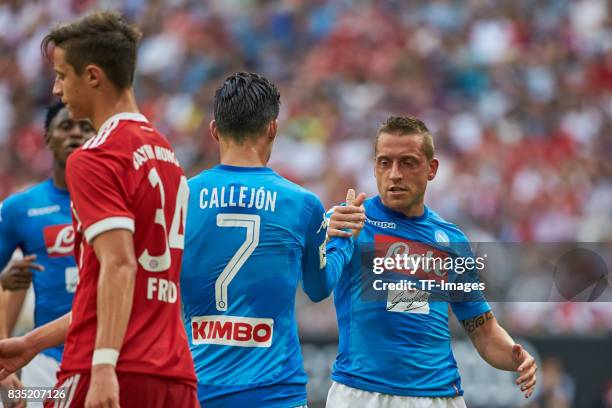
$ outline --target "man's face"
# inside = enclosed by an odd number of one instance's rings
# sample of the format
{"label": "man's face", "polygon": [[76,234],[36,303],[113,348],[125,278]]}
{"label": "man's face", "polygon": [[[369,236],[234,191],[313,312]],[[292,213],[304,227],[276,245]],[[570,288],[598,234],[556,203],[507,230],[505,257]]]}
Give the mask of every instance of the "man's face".
{"label": "man's face", "polygon": [[65,58],[65,50],[56,46],[53,52],[53,57],[54,69],[56,72],[56,77],[53,89],[53,95],[60,97],[63,103],[67,106],[72,118],[90,118],[89,108],[91,99],[88,94],[88,87],[85,80],[85,72],[81,75],[77,74],[73,66],[68,63]]}
{"label": "man's face", "polygon": [[68,109],[62,108],[50,123],[48,132],[45,141],[52,152],[55,160],[64,168],[69,155],[86,141],[95,135],[96,133],[92,124],[88,119],[74,120],[69,115]]}
{"label": "man's face", "polygon": [[378,139],[375,160],[375,174],[379,193],[385,206],[399,212],[404,212],[414,205],[423,201],[427,183],[434,178],[439,164],[436,159],[428,160],[422,149],[423,135],[398,135],[386,133],[381,133]]}

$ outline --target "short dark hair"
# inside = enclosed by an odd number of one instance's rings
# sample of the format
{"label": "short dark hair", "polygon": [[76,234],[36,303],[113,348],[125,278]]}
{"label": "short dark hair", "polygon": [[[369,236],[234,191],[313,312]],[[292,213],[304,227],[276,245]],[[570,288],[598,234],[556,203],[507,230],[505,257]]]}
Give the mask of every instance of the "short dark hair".
{"label": "short dark hair", "polygon": [[226,78],[223,83],[215,92],[214,105],[214,118],[220,133],[224,136],[229,137],[238,142],[243,142],[246,138],[258,135],[265,129],[266,125],[278,117],[280,105],[280,94],[276,86],[263,76],[254,73],[238,72]]}
{"label": "short dark hair", "polygon": [[57,26],[42,39],[41,48],[44,57],[49,58],[49,45],[52,44],[65,50],[67,62],[74,68],[76,73],[80,75],[88,64],[94,64],[100,67],[117,89],[122,90],[130,87],[133,82],[136,60],[137,46],[142,33],[136,28],[128,24],[119,13],[106,11],[91,13],[78,20]]}
{"label": "short dark hair", "polygon": [[412,116],[391,116],[379,127],[375,141],[375,152],[377,147],[378,141],[380,134],[385,133],[395,135],[423,135],[422,150],[428,160],[432,160],[435,152],[433,139],[427,127],[424,122],[417,118]]}
{"label": "short dark hair", "polygon": [[65,104],[60,100],[53,103],[48,106],[46,112],[44,125],[45,127],[45,134],[49,133],[51,123],[61,110],[65,108]]}

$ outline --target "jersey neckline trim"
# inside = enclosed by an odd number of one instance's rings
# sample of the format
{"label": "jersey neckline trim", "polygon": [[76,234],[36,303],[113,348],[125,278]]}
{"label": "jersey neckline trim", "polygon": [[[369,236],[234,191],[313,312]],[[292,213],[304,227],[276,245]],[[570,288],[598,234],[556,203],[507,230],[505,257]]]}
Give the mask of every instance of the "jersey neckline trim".
{"label": "jersey neckline trim", "polygon": [[396,211],[385,206],[380,196],[376,195],[373,200],[374,203],[378,208],[389,216],[394,218],[398,220],[411,221],[423,221],[427,219],[429,215],[430,211],[426,205],[424,207],[424,213],[419,216],[409,217],[400,212]]}
{"label": "jersey neckline trim", "polygon": [[50,188],[53,192],[54,193],[61,196],[68,196],[69,198],[69,193],[67,189],[62,189],[56,186],[53,180],[53,178],[48,178],[46,181],[50,187]]}
{"label": "jersey neckline trim", "polygon": [[219,164],[212,168],[215,170],[231,172],[252,173],[274,174],[275,172],[271,168],[262,166],[253,167],[241,166],[236,166],[223,164]]}
{"label": "jersey neckline trim", "polygon": [[128,112],[120,112],[108,118],[102,125],[99,129],[98,135],[101,135],[112,122],[117,121],[127,120],[139,122],[148,123],[148,121],[146,117],[140,113]]}

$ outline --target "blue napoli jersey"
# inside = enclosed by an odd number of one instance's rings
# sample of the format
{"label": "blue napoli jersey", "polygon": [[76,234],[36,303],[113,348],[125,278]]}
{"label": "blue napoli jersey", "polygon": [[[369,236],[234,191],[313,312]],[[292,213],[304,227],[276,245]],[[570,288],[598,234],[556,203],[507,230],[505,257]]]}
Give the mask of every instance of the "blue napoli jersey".
{"label": "blue napoli jersey", "polygon": [[300,280],[307,295],[316,302],[330,295],[344,267],[352,257],[353,241],[344,239],[332,250],[326,252],[325,237],[327,227],[321,202],[314,194],[283,178],[267,167],[242,167],[219,165],[189,180],[190,196],[187,214],[181,288],[186,328],[198,378],[198,392],[201,405],[208,407],[293,407],[306,404],[306,381],[294,311],[296,292]]}
{"label": "blue napoli jersey", "polygon": [[[35,262],[43,266],[45,271],[33,271],[33,287],[35,296],[34,323],[38,327],[58,318],[70,311],[78,279],[78,272],[73,256],[74,235],[71,218],[69,193],[54,186],[53,181],[50,179],[9,197],[0,206],[0,264],[2,268],[8,263],[15,249],[20,248],[25,255],[36,254]],[[61,360],[63,345],[53,348],[44,350],[43,353],[59,361]]]}
{"label": "blue napoli jersey", "polygon": [[[387,257],[401,247],[410,254],[426,251],[438,256],[459,257],[473,257],[466,237],[455,225],[445,221],[433,211],[426,207],[423,216],[409,218],[384,206],[379,195],[365,201],[366,223],[356,243],[354,254],[333,292],[339,328],[339,350],[332,372],[332,379],[348,386],[368,391],[396,395],[422,397],[451,397],[463,394],[459,372],[452,351],[448,320],[449,303],[458,320],[465,320],[491,310],[481,293],[473,300],[450,301],[437,300],[419,286],[413,291],[381,287],[380,281],[375,284],[375,279],[385,276],[373,274],[372,259],[364,252],[374,252]],[[434,270],[421,270],[416,273],[424,281],[434,276]],[[328,243],[328,251],[336,245],[335,239]],[[447,281],[451,281],[452,272],[448,272]]]}

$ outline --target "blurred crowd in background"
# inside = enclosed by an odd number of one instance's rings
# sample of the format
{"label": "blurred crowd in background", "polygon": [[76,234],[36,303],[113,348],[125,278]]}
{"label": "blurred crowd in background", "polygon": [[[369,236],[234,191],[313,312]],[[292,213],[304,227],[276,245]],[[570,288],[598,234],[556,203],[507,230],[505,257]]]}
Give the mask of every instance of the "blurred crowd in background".
{"label": "blurred crowd in background", "polygon": [[[256,71],[270,78],[280,89],[282,103],[278,136],[270,165],[282,175],[316,192],[328,207],[342,201],[349,186],[375,195],[373,168],[373,139],[379,125],[391,114],[416,116],[424,120],[433,134],[440,165],[438,176],[430,186],[427,203],[444,217],[458,224],[473,241],[533,242],[612,241],[612,21],[610,3],[603,0],[408,1],[242,0],[207,1],[193,0],[129,0],[121,1],[69,0],[0,0],[0,199],[49,175],[51,158],[43,143],[43,118],[55,75],[49,64],[41,59],[40,42],[50,27],[94,9],[118,9],[143,30],[135,87],[142,112],[168,137],[189,177],[218,163],[217,148],[208,133],[214,90],[228,74],[240,70]],[[497,305],[497,314],[514,330],[532,333],[604,333],[612,330],[611,304],[576,303],[561,305],[547,304],[536,320],[524,325],[525,310]],[[301,332],[315,336],[334,336],[335,318],[329,302],[315,305],[298,300]]]}

